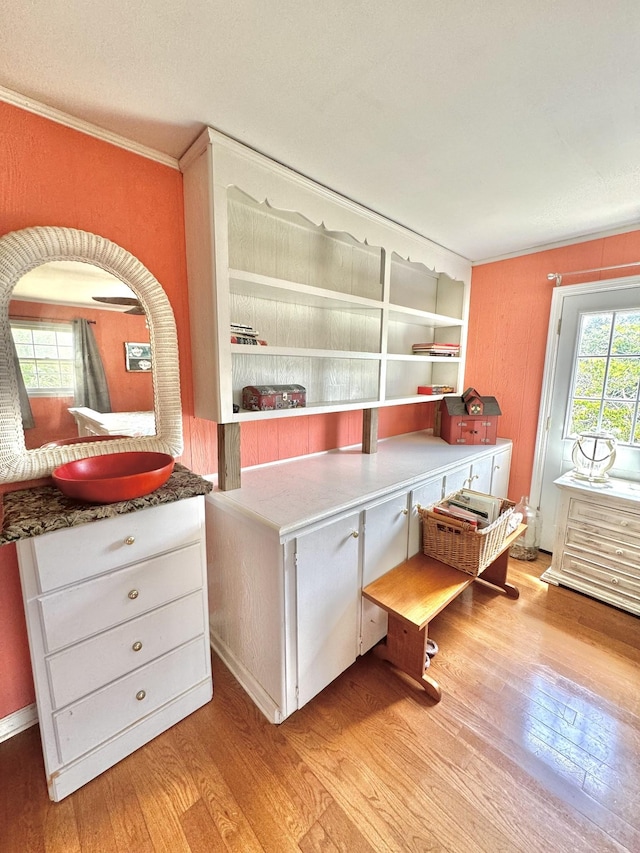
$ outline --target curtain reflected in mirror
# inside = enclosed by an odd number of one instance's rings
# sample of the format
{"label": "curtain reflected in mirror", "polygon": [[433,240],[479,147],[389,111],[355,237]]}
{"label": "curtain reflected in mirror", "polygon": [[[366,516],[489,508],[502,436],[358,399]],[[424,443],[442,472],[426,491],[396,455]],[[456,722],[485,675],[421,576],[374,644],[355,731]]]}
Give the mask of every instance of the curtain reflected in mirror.
{"label": "curtain reflected in mirror", "polygon": [[112,412],[108,384],[101,356],[89,322],[84,319],[74,319],[72,322],[73,334],[74,364],[74,405],[88,407],[102,413],[108,413]]}
{"label": "curtain reflected in mirror", "polygon": [[152,371],[131,370],[125,345],[135,342],[149,347],[149,330],[144,311],[133,291],[117,278],[94,265],[77,261],[44,263],[23,276],[15,286],[9,308],[9,320],[20,367],[16,373],[25,386],[24,409],[21,402],[26,447],[30,450],[54,443],[68,443],[94,435],[156,435]]}
{"label": "curtain reflected in mirror", "polygon": [[35,423],[28,394],[20,367],[19,358],[16,349],[15,341],[12,336],[10,344],[16,374],[20,407],[20,411],[23,429],[34,429]]}

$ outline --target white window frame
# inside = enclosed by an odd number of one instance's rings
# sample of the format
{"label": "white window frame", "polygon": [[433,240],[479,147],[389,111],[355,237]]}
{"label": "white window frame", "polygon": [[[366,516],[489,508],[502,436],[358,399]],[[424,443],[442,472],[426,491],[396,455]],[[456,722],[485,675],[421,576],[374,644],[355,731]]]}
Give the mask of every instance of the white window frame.
{"label": "white window frame", "polygon": [[[58,332],[63,331],[72,334],[72,325],[70,321],[62,320],[39,320],[38,318],[28,319],[10,319],[10,325],[12,332],[14,328],[29,329],[32,333],[36,330],[48,330]],[[73,383],[69,386],[26,388],[29,398],[39,397],[73,397],[74,393]],[[50,361],[70,361],[72,366],[74,358],[72,353],[71,359],[41,359],[35,357],[36,364],[39,361],[45,362]]]}

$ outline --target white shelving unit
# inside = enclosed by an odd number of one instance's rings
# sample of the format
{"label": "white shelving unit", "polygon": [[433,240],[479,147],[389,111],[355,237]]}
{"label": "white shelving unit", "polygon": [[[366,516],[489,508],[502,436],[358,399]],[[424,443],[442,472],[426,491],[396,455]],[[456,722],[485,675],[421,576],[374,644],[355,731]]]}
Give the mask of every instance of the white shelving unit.
{"label": "white shelving unit", "polygon": [[[437,398],[417,394],[418,386],[447,385],[462,393],[469,300],[470,262],[208,128],[179,162],[184,175],[185,214],[195,402],[195,415],[226,425],[252,420],[414,403]],[[300,384],[306,388],[306,407],[263,412],[241,410],[243,386]],[[460,344],[460,357],[432,357],[412,354],[413,343],[429,341]],[[231,344],[230,322],[252,326],[267,345]]]}

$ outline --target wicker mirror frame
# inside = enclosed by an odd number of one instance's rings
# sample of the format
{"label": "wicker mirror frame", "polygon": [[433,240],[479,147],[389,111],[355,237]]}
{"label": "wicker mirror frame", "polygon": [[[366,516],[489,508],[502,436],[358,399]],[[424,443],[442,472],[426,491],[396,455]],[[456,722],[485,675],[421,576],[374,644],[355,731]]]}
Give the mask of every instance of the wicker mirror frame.
{"label": "wicker mirror frame", "polygon": [[[9,233],[0,238],[0,483],[13,483],[49,476],[54,468],[68,461],[83,457],[130,450],[148,450],[180,455],[183,449],[182,423],[177,336],[174,315],[164,290],[151,273],[130,253],[109,240],[87,232],[61,227],[33,227]],[[9,304],[14,286],[23,275],[38,266],[51,261],[79,261],[95,265],[110,273],[123,282],[136,294],[145,310],[150,333],[156,434],[109,441],[27,450],[20,412],[17,380],[10,348]]]}

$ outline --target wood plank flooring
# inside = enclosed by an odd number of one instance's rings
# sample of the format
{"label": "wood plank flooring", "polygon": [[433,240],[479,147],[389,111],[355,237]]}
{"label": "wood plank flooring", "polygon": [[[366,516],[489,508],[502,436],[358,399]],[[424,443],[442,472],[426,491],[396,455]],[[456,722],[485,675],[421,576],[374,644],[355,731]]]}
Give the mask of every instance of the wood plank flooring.
{"label": "wood plank flooring", "polygon": [[640,619],[585,597],[538,581],[549,560],[544,556],[537,562],[510,561],[509,578],[522,592],[517,602],[479,584],[471,586],[430,624],[430,634],[440,646],[431,671],[443,688],[443,700],[436,705],[415,683],[369,653],[281,726],[269,725],[216,657],[214,661],[214,701],[57,805],[48,801],[37,726],[0,745],[0,852],[5,853],[171,853],[343,851],[347,853],[448,851],[452,853],[640,851]]}

